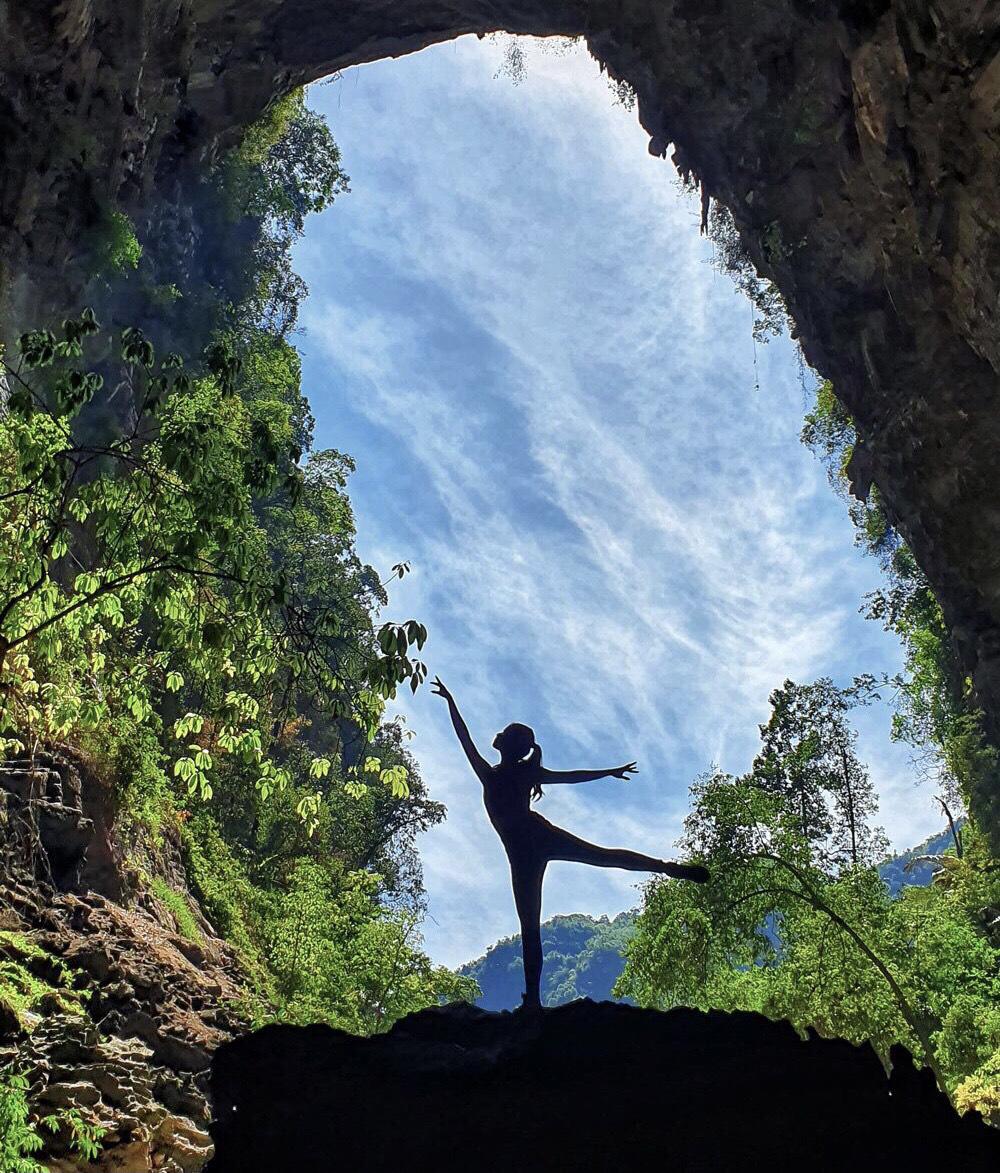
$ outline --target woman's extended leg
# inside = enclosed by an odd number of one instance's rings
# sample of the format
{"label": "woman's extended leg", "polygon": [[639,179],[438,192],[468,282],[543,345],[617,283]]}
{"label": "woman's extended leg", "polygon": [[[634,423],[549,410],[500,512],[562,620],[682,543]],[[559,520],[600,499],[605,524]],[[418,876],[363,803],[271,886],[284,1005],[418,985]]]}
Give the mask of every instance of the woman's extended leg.
{"label": "woman's extended leg", "polygon": [[529,1007],[540,1007],[540,983],[542,967],[542,951],[540,925],[542,886],[546,862],[543,858],[521,861],[510,860],[512,885],[521,931],[525,984],[524,1006]]}
{"label": "woman's extended leg", "polygon": [[600,867],[618,868],[636,871],[646,871],[699,882],[708,880],[708,870],[699,865],[691,865],[660,859],[629,850],[606,848],[589,843],[549,823],[549,830],[546,854],[550,860],[578,862]]}

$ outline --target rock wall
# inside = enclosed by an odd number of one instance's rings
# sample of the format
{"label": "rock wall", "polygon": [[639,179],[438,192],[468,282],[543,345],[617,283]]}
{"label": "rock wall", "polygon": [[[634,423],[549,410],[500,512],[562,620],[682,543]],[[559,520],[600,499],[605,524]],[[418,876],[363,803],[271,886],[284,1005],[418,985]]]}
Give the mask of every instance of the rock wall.
{"label": "rock wall", "polygon": [[689,1173],[718,1173],[723,1170],[899,1170],[926,1166],[928,1154],[947,1154],[948,1166],[971,1173],[995,1169],[1000,1158],[1000,1136],[974,1116],[956,1117],[928,1071],[917,1072],[903,1048],[895,1048],[890,1078],[871,1049],[836,1040],[801,1040],[789,1024],[772,1022],[758,1015],[680,1010],[663,1013],[615,1004],[581,1001],[533,1015],[486,1012],[460,1006],[424,1011],[401,1021],[387,1034],[362,1040],[324,1027],[271,1026],[222,1047],[213,1062],[216,1154],[205,1173],[266,1173],[291,1169],[378,1173],[403,1169],[437,1173],[446,1168],[525,1172],[676,1169]]}
{"label": "rock wall", "polygon": [[1000,745],[1000,511],[995,472],[1000,433],[1000,193],[1000,5],[994,0],[453,0],[151,0],[139,6],[107,0],[0,0],[0,253],[8,329],[54,312],[83,285],[86,241],[110,206],[123,207],[143,228],[165,205],[182,206],[205,168],[279,92],[355,63],[406,52],[464,33],[493,31],[581,35],[606,68],[634,85],[653,154],[668,154],[731,211],[760,270],[775,279],[795,317],[806,358],[835,384],[863,437],[851,470],[857,493],[877,483],[892,519],[906,537],[942,601],[965,670]]}
{"label": "rock wall", "polygon": [[[200,940],[189,940],[147,885],[153,871],[187,900],[178,844],[168,831],[158,846],[116,825],[101,782],[78,757],[38,754],[32,762],[0,763],[0,931],[0,961],[17,960],[45,982],[55,982],[54,959],[77,972],[76,987],[89,991],[82,1016],[52,999],[38,1011],[15,1014],[0,1006],[0,1065],[13,1060],[29,1075],[31,1105],[40,1115],[78,1109],[87,1121],[105,1130],[98,1159],[89,1164],[71,1150],[65,1130],[50,1138],[40,1158],[53,1173],[189,1173],[202,1168],[211,1153],[207,1075],[212,1051],[246,1026],[235,1004],[241,995],[241,973],[233,955],[188,899]],[[17,945],[18,936],[42,952],[27,959]]]}

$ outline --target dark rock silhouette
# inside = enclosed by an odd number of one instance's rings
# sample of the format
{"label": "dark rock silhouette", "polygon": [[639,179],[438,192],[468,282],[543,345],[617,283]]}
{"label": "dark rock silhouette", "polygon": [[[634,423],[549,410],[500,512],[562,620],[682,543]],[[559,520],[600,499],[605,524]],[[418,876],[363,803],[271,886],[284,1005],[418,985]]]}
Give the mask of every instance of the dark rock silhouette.
{"label": "dark rock silhouette", "polygon": [[972,1173],[1000,1167],[1000,1136],[975,1117],[957,1117],[927,1071],[916,1071],[903,1048],[895,1048],[889,1078],[872,1050],[838,1040],[800,1039],[790,1025],[751,1014],[706,1013],[684,1009],[663,1013],[616,1004],[581,1001],[554,1010],[493,1014],[462,1005],[424,1011],[402,1020],[387,1034],[363,1040],[323,1026],[271,1026],[223,1045],[214,1058],[212,1077],[216,1154],[205,1173],[236,1173],[468,1169],[516,1171],[666,1169],[692,1173],[740,1169],[885,1171],[926,1166],[934,1154],[948,1155],[948,1167]]}

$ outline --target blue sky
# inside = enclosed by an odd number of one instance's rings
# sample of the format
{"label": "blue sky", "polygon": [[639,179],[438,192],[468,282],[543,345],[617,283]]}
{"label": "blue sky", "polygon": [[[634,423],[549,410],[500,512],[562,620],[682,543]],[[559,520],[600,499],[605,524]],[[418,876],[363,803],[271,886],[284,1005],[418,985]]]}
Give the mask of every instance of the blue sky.
{"label": "blue sky", "polygon": [[[552,768],[597,767],[639,759],[636,779],[548,789],[540,808],[548,818],[600,843],[669,856],[683,819],[690,780],[713,763],[741,773],[753,757],[770,690],[782,682],[896,669],[897,642],[858,614],[861,598],[879,583],[877,567],[854,549],[847,512],[798,438],[806,396],[794,348],[785,338],[758,348],[755,375],[750,306],[711,266],[712,245],[698,234],[698,202],[679,190],[672,166],[651,156],[635,115],[619,106],[583,48],[556,54],[529,45],[524,82],[497,77],[504,41],[467,38],[410,57],[368,65],[310,90],[309,103],[329,117],[353,190],[308,225],[295,260],[312,291],[303,313],[304,382],[316,417],[316,446],[347,450],[359,463],[351,485],[362,557],[383,570],[409,559],[414,572],[393,590],[389,618],[419,617],[431,629],[425,659],[454,692],[482,749],[509,720],[531,723]],[[424,689],[398,706],[416,735],[410,744],[433,795],[448,804],[450,818],[420,841],[429,899],[425,946],[443,964],[459,964],[517,928],[502,849],[482,811],[480,790],[452,736],[444,703]],[[881,793],[883,820],[894,846],[909,846],[939,827],[930,792],[915,788],[906,750],[888,742],[889,712],[874,708],[863,715],[861,748]],[[547,874],[543,913],[616,913],[637,903],[639,875],[554,863]]]}

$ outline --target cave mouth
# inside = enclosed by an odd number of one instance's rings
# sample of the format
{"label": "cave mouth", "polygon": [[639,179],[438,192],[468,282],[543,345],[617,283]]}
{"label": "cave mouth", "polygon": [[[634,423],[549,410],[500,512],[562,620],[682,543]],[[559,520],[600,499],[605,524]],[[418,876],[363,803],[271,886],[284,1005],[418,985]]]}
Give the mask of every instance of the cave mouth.
{"label": "cave mouth", "polygon": [[[6,230],[0,252],[7,333],[54,317],[79,287],[81,233],[109,208],[129,216],[143,235],[163,221],[189,228],[200,182],[275,98],[353,64],[401,56],[460,34],[497,30],[583,34],[596,58],[634,90],[644,138],[635,159],[668,155],[708,201],[728,207],[749,256],[784,293],[809,364],[829,378],[860,432],[851,476],[862,493],[874,485],[940,599],[970,703],[983,709],[986,731],[1000,745],[1000,515],[994,507],[998,369],[997,203],[995,178],[1000,160],[1000,19],[951,0],[917,12],[904,0],[869,6],[776,0],[748,18],[744,0],[697,6],[686,2],[558,3],[528,12],[521,4],[427,6],[308,0],[149,6],[140,14],[108,0],[94,0],[86,9],[22,5],[6,22],[5,66],[0,84],[0,222]],[[698,645],[676,612],[659,604],[666,557],[646,580],[636,576],[622,550],[625,530],[601,503],[638,493],[680,542],[690,527],[644,482],[630,450],[613,466],[615,494],[596,493],[592,476],[557,495],[524,478],[542,501],[546,552],[566,553],[555,510],[572,511],[575,540],[590,542],[617,573],[611,586],[645,608],[645,627],[695,655]],[[489,379],[515,363],[483,337],[482,354],[492,360],[475,394],[489,440],[556,463],[564,434],[588,422],[581,411],[564,410],[558,428],[516,427]],[[668,402],[647,402],[644,414],[624,397],[613,365],[588,363],[593,431],[625,423],[633,443],[647,442]],[[519,532],[507,534],[492,483],[477,498],[496,527],[470,572],[482,592],[488,555],[512,549],[537,579],[540,563]],[[751,443],[737,454],[766,516],[797,503],[794,495],[764,481],[747,456],[773,437],[777,414],[760,411]],[[430,323],[444,352],[450,336],[412,273],[396,290],[399,322]],[[639,638],[606,640],[609,607],[595,607],[592,625],[573,624],[573,638],[612,647],[617,658],[636,663],[646,650]],[[425,464],[454,429],[455,412],[440,408],[423,434]],[[598,732],[640,721],[647,711],[621,704],[620,691],[600,698],[611,715]],[[712,532],[730,537],[745,491],[709,512]],[[548,618],[564,590],[568,557],[544,585]],[[977,812],[987,832],[997,829],[995,777]],[[512,575],[494,593],[519,617],[526,611]],[[515,669],[507,627],[482,633]],[[470,853],[439,837],[436,850],[464,869]],[[464,487],[445,482],[422,514],[428,516],[452,490],[461,505]],[[689,561],[711,564],[712,545],[690,543]],[[412,468],[405,501],[412,512],[422,470]],[[751,392],[762,401],[774,388],[766,368]],[[691,206],[690,248],[696,247],[702,207]],[[726,585],[744,606],[748,592],[729,573]],[[644,553],[657,546],[641,531],[628,536]],[[678,429],[671,439],[678,447],[704,439]],[[529,407],[534,383],[523,377],[519,405]],[[361,329],[338,335],[380,349]],[[376,392],[384,372],[372,365],[365,375]],[[482,452],[475,442],[461,456],[474,464]],[[743,364],[734,383],[745,392],[749,368]],[[390,450],[379,471],[397,477]],[[373,430],[387,422],[368,418],[353,423]],[[701,403],[702,433],[713,418]],[[588,662],[579,687],[593,686]],[[466,614],[461,631],[478,635]],[[481,159],[482,141],[465,157]]]}

